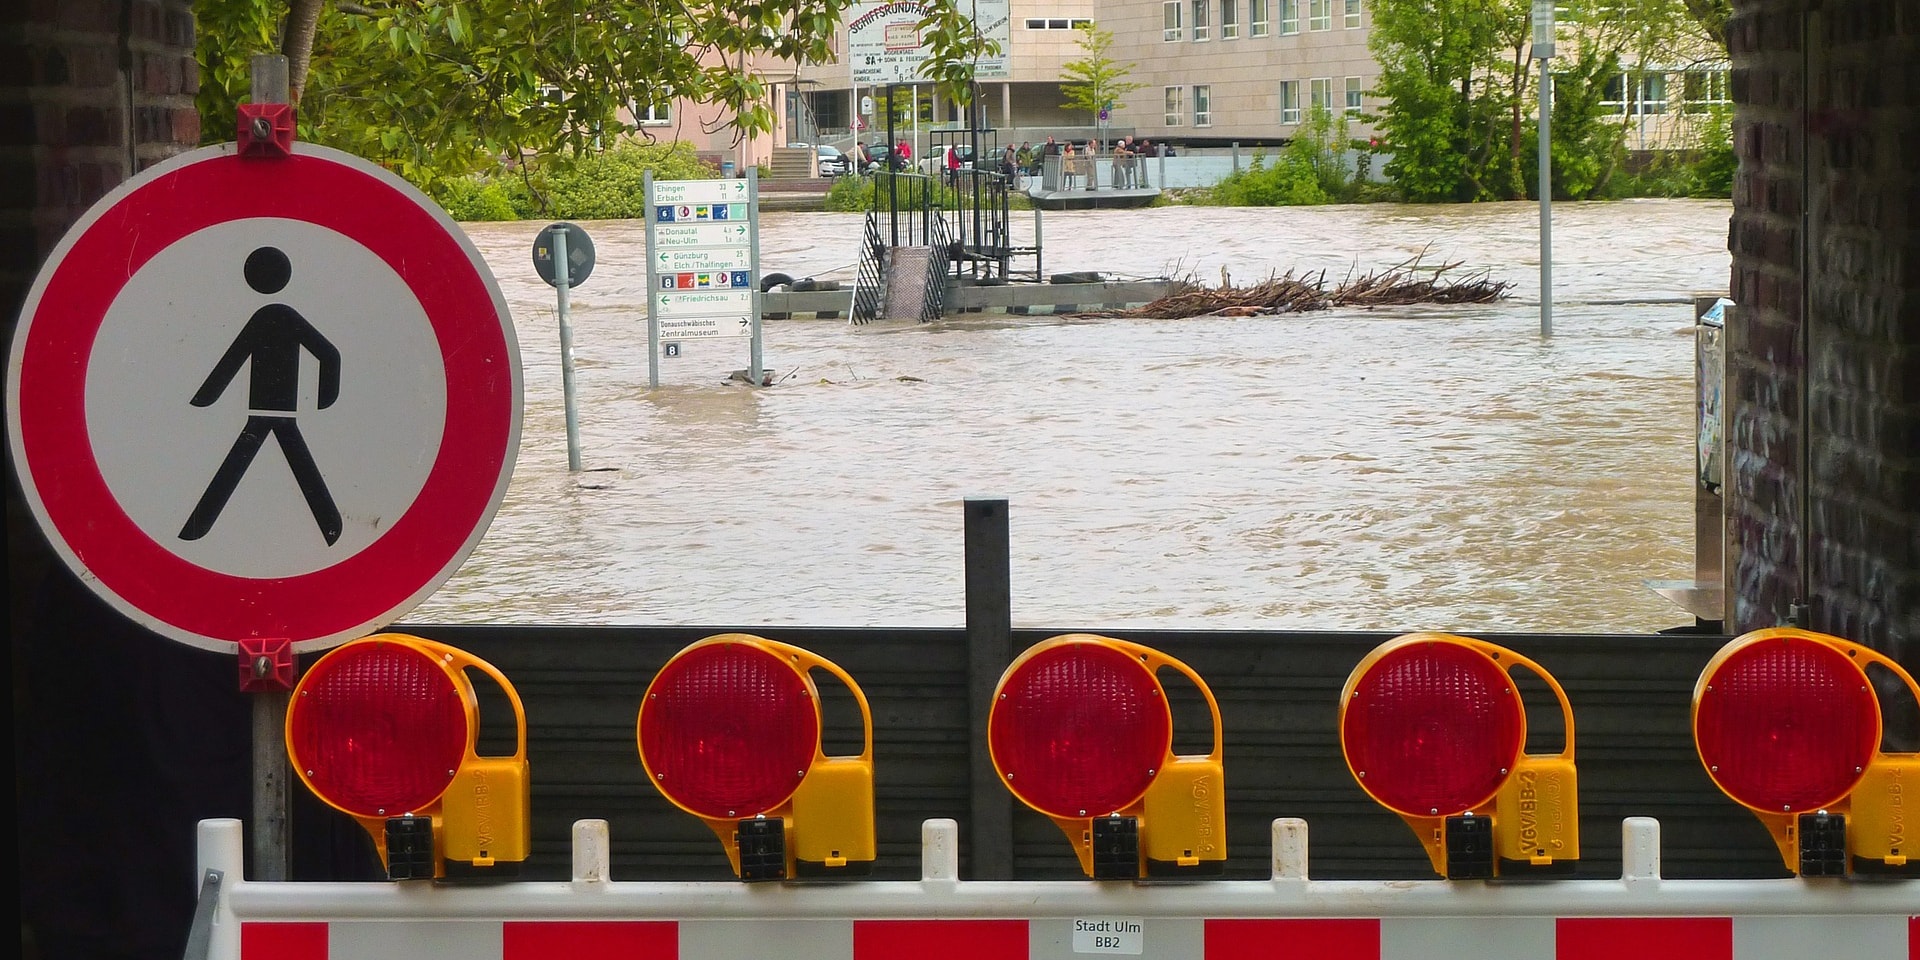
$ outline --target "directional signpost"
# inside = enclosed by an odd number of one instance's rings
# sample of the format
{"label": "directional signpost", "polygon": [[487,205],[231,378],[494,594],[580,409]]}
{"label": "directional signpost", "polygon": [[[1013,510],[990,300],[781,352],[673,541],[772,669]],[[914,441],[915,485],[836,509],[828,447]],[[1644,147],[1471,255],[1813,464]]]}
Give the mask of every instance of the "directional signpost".
{"label": "directional signpost", "polygon": [[749,382],[762,383],[757,200],[757,171],[750,170],[745,179],[654,182],[648,174],[646,181],[650,387],[659,387],[659,358],[680,356],[682,341],[749,338]]}

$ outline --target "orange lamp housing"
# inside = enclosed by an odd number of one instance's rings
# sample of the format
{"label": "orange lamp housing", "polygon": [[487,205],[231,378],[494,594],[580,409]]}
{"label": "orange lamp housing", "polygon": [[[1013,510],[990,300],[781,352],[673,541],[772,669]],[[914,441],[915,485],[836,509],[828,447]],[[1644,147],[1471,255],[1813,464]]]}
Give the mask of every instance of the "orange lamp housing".
{"label": "orange lamp housing", "polygon": [[[1341,694],[1340,733],[1347,765],[1366,794],[1407,821],[1425,847],[1435,871],[1449,879],[1488,879],[1505,874],[1551,875],[1571,872],[1579,856],[1573,713],[1565,693],[1554,678],[1536,663],[1506,648],[1475,639],[1438,633],[1414,633],[1390,640],[1371,651],[1352,672]],[[1560,703],[1566,733],[1564,750],[1554,755],[1526,755],[1526,712],[1510,670],[1520,666],[1542,679]]]}
{"label": "orange lamp housing", "polygon": [[[1179,660],[1138,644],[1083,633],[1050,638],[1026,650],[1002,673],[987,720],[990,754],[1000,779],[1021,802],[1056,822],[1073,846],[1085,873],[1096,880],[1211,876],[1223,872],[1226,850],[1221,724],[1217,702],[1200,676]],[[1213,747],[1207,756],[1177,756],[1172,751],[1172,714],[1156,672],[1164,666],[1179,671],[1200,691],[1213,718]]]}
{"label": "orange lamp housing", "polygon": [[1914,678],[1894,661],[1871,649],[1836,637],[1792,628],[1757,629],[1727,643],[1708,663],[1695,687],[1692,726],[1699,755],[1714,783],[1733,800],[1753,810],[1775,839],[1787,868],[1803,876],[1844,876],[1849,872],[1913,875],[1915,838],[1908,833],[1916,788],[1920,786],[1920,753],[1882,753],[1882,708],[1864,667],[1878,663],[1900,679],[1917,701],[1920,697]]}
{"label": "orange lamp housing", "polygon": [[[638,715],[636,737],[641,760],[650,780],[669,802],[702,820],[722,842],[736,875],[745,880],[776,880],[810,876],[847,876],[868,874],[876,857],[870,707],[856,682],[835,664],[801,648],[745,634],[724,634],[701,640],[683,649],[665,664],[648,687]],[[863,724],[863,750],[858,756],[828,757],[822,749],[819,696],[810,674],[819,668],[843,683],[857,701]]]}
{"label": "orange lamp housing", "polygon": [[[302,782],[322,801],[357,820],[372,838],[392,880],[512,875],[530,853],[530,800],[524,709],[510,682],[491,665],[443,643],[401,634],[380,634],[341,644],[312,665],[294,690],[286,720],[285,739],[291,764]],[[479,718],[477,700],[466,671],[470,668],[486,674],[504,691],[514,710],[517,733],[515,753],[507,757],[480,757],[476,751]]]}

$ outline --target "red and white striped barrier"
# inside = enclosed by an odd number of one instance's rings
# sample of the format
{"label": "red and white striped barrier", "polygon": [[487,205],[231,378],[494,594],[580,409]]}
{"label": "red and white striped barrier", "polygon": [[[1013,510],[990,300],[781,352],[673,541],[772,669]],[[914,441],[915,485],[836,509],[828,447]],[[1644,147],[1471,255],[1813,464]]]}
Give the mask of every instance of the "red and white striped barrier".
{"label": "red and white striped barrier", "polygon": [[206,820],[199,829],[202,870],[214,871],[203,943],[213,960],[426,960],[731,960],[759,955],[794,960],[1075,960],[1108,956],[1203,960],[1544,960],[1920,960],[1920,882],[1821,880],[1664,880],[1659,876],[1658,823],[1636,817],[1624,823],[1624,869],[1621,879],[1514,884],[1435,881],[1313,881],[1306,879],[1306,824],[1297,820],[1275,821],[1272,880],[1168,883],[957,881],[957,824],[931,820],[924,826],[923,880],[818,884],[644,883],[609,881],[605,822],[575,824],[573,881],[466,886],[428,883],[267,883],[241,880],[242,838],[238,820]]}

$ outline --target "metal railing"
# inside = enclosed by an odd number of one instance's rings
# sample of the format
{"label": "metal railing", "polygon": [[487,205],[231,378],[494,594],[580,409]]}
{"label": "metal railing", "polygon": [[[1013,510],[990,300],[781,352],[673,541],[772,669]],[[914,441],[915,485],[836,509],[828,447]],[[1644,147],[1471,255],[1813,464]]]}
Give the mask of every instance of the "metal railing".
{"label": "metal railing", "polygon": [[877,318],[884,293],[886,244],[881,235],[877,219],[877,211],[869,210],[866,220],[850,317],[853,324],[869,324]]}
{"label": "metal railing", "polygon": [[945,218],[935,211],[929,224],[928,243],[933,252],[925,278],[926,287],[923,293],[919,322],[926,323],[938,320],[943,316],[950,273],[950,260],[944,253],[951,245]]}

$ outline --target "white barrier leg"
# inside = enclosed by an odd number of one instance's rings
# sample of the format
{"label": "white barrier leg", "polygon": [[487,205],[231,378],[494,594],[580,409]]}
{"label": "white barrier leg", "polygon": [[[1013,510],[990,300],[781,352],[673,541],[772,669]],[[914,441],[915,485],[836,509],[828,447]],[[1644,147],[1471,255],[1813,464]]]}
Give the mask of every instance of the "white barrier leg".
{"label": "white barrier leg", "polygon": [[576,883],[603,883],[610,880],[610,855],[608,822],[601,819],[584,819],[574,822],[572,829],[572,880]]}
{"label": "white barrier leg", "polygon": [[1271,822],[1272,858],[1272,877],[1273,881],[1304,882],[1309,877],[1308,823],[1302,818],[1279,818]]}
{"label": "white barrier leg", "polygon": [[1631,889],[1642,885],[1657,886],[1661,879],[1660,825],[1656,819],[1648,817],[1629,817],[1622,821],[1622,840],[1623,882]]}
{"label": "white barrier leg", "polygon": [[232,911],[231,893],[244,879],[244,841],[241,820],[227,818],[200,820],[197,833],[197,880],[210,870],[219,871],[223,877],[217,888],[219,900],[214,912],[206,956],[211,960],[238,960],[240,953],[239,925]]}
{"label": "white barrier leg", "polygon": [[952,885],[958,883],[958,841],[959,833],[957,821],[950,819],[930,819],[923,822],[922,837],[922,883]]}

